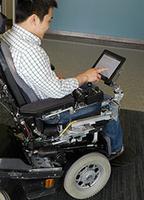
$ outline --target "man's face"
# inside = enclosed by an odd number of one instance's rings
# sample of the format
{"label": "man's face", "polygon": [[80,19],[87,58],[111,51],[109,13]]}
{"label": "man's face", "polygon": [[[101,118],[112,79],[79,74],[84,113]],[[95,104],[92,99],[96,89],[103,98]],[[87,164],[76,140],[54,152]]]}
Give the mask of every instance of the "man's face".
{"label": "man's face", "polygon": [[39,34],[40,38],[43,38],[44,35],[49,28],[51,22],[53,17],[53,8],[51,8],[48,10],[48,14],[44,16],[43,20],[41,22],[39,18],[38,19],[37,23],[36,24],[38,25],[36,25],[38,36]]}

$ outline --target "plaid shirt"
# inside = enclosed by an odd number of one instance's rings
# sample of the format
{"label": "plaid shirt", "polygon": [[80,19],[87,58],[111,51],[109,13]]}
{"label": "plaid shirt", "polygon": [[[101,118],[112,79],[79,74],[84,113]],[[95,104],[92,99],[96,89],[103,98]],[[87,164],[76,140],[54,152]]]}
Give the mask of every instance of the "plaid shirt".
{"label": "plaid shirt", "polygon": [[10,45],[10,49],[15,67],[17,72],[22,79],[31,87],[38,97],[38,98],[43,99],[51,97],[52,98],[61,98],[73,92],[79,85],[77,79],[73,78],[64,79],[60,79],[56,76],[55,72],[51,70],[51,67],[49,58],[47,54],[41,46],[41,40],[35,35],[29,32],[21,27],[17,25],[14,25],[11,30],[7,31],[2,37],[4,41],[5,41]]}

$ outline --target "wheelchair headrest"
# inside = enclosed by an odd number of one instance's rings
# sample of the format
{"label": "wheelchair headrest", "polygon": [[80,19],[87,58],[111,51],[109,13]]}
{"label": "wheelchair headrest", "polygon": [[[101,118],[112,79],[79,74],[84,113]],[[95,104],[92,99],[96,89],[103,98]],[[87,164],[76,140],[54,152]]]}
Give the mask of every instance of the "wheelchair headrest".
{"label": "wheelchair headrest", "polygon": [[6,78],[6,85],[7,83],[10,89],[12,94],[16,100],[18,104],[18,106],[21,106],[28,103],[34,102],[38,100],[38,98],[34,92],[21,78],[17,73],[15,67],[13,63],[13,61],[10,50],[8,44],[7,44],[3,41],[1,41],[1,50],[0,57],[1,67],[4,74]]}

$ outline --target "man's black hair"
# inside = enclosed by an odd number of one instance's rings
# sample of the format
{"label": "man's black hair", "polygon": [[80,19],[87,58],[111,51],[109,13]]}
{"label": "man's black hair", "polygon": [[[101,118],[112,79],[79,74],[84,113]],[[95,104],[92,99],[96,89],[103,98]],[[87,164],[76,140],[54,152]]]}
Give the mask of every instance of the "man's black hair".
{"label": "man's black hair", "polygon": [[39,18],[42,21],[45,15],[49,14],[48,13],[49,8],[51,8],[52,6],[52,8],[56,7],[57,9],[57,4],[56,0],[17,0],[16,7],[16,17],[15,22],[18,23],[24,22],[27,18],[33,14],[36,14]]}

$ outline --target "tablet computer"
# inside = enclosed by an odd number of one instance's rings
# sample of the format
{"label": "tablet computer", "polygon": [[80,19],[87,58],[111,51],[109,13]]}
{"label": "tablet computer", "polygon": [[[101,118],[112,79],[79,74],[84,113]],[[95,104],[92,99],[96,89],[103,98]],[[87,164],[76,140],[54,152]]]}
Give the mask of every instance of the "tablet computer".
{"label": "tablet computer", "polygon": [[102,72],[101,75],[101,79],[107,84],[111,84],[112,80],[114,79],[121,67],[124,62],[125,62],[126,58],[123,57],[108,50],[104,50],[103,52],[95,63],[94,62],[93,69],[94,67],[97,68],[107,68],[107,70]]}

